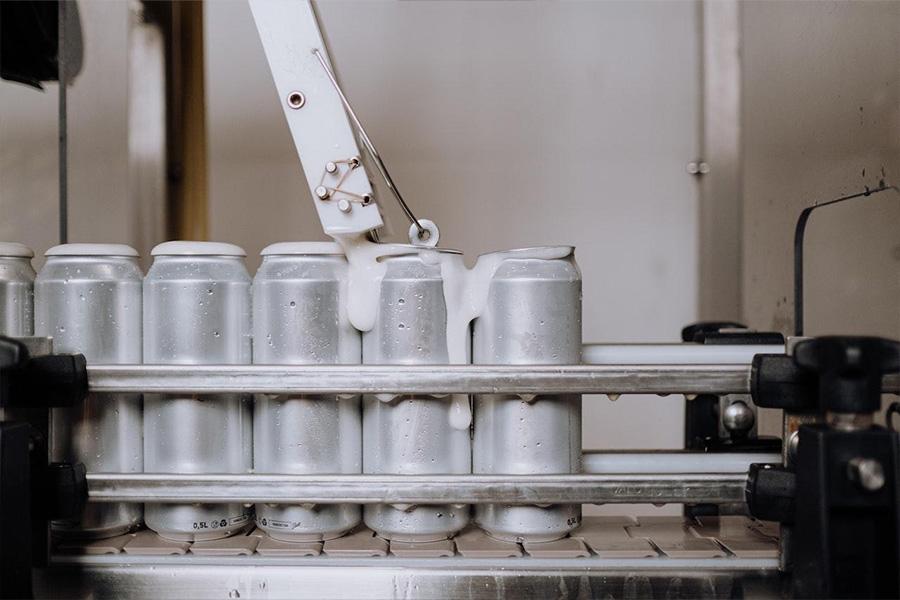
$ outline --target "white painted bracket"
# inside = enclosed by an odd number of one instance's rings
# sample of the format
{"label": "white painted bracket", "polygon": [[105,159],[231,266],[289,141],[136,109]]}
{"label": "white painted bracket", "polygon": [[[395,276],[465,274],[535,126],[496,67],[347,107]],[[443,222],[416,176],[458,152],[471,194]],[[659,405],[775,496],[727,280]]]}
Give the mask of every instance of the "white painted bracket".
{"label": "white painted bracket", "polygon": [[381,227],[383,221],[366,172],[359,158],[360,152],[354,133],[339,96],[313,52],[318,48],[328,61],[327,51],[310,1],[248,0],[277,90],[278,100],[283,109],[324,231],[330,235],[350,235]]}

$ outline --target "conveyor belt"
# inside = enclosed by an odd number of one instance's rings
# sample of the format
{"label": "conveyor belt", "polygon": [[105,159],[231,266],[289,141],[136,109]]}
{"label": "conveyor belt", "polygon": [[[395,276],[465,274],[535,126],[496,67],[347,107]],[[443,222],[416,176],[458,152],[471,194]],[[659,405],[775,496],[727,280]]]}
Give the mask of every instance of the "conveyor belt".
{"label": "conveyor belt", "polygon": [[777,541],[773,526],[742,517],[724,517],[691,522],[669,517],[647,517],[637,521],[621,517],[586,517],[582,526],[568,539],[542,544],[511,544],[491,539],[478,529],[469,529],[449,541],[421,544],[390,543],[363,529],[343,538],[322,543],[286,544],[271,539],[258,530],[229,539],[191,544],[164,541],[147,530],[105,541],[59,544],[51,567],[40,574],[38,589],[41,596],[93,595],[97,597],[318,597],[447,597],[494,598],[528,594],[538,597],[695,597],[728,598],[753,590],[770,596],[782,594],[782,582],[777,570]]}

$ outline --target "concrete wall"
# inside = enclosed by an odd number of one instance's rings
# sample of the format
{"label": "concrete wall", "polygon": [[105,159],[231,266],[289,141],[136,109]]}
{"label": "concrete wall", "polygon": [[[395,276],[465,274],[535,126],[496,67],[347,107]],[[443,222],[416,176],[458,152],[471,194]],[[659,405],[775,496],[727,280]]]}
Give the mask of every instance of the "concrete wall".
{"label": "concrete wall", "polygon": [[[895,185],[900,181],[900,2],[747,2],[742,4],[743,83],[744,311],[750,326],[793,332],[792,259],[794,222],[804,206],[879,186],[880,181]],[[900,194],[891,191],[819,211],[810,219],[806,249],[806,334],[851,333],[900,337]],[[766,427],[772,432],[776,419],[769,416]]]}
{"label": "concrete wall", "polygon": [[[129,10],[127,2],[107,2],[100,0],[79,0],[84,46],[83,69],[68,92],[69,138],[69,239],[73,242],[99,242],[134,243],[133,217],[128,199],[128,117],[127,100],[128,78],[127,42]],[[57,118],[58,86],[54,83],[46,84],[44,92],[6,81],[0,81],[0,234],[0,240],[21,241],[39,253],[36,266],[43,263],[42,252],[58,242],[58,201]]]}

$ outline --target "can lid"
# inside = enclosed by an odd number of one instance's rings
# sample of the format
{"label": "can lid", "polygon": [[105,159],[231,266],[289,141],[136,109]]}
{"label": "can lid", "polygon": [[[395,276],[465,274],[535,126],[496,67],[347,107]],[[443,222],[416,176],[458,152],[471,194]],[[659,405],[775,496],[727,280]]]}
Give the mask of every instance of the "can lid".
{"label": "can lid", "polygon": [[22,244],[17,242],[0,242],[0,256],[7,257],[13,257],[30,258],[34,256],[34,252],[29,248]]}
{"label": "can lid", "polygon": [[393,256],[406,256],[423,252],[434,252],[442,254],[463,255],[462,251],[454,249],[437,247],[432,247],[409,244],[390,243],[384,245],[390,246],[391,252],[385,254],[384,258],[390,258]]}
{"label": "can lid", "polygon": [[514,259],[520,257],[525,259],[532,258],[546,258],[551,257],[559,259],[571,256],[575,250],[574,246],[566,245],[560,245],[558,246],[540,246],[510,249],[490,252],[479,255],[479,257],[501,254],[506,255]]}
{"label": "can lid", "polygon": [[193,241],[172,241],[159,244],[152,249],[151,256],[225,256],[246,257],[246,252],[242,248],[234,244],[217,242]]}
{"label": "can lid", "polygon": [[127,245],[121,244],[70,243],[52,247],[45,252],[45,256],[111,256],[138,257],[139,253],[133,248]]}
{"label": "can lid", "polygon": [[334,242],[312,241],[310,242],[282,242],[272,244],[264,248],[261,252],[261,256],[282,255],[344,255],[344,250],[338,243]]}

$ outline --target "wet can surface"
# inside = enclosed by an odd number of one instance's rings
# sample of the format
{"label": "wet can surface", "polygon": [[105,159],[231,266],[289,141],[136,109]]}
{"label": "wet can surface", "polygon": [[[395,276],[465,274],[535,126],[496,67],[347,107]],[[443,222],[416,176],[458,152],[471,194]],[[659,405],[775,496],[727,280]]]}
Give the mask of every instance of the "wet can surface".
{"label": "wet can surface", "polygon": [[[469,427],[456,427],[451,424],[451,400],[449,396],[415,395],[385,396],[366,395],[363,400],[363,471],[368,474],[465,474],[471,472],[471,447]],[[368,364],[397,364],[412,365],[445,364],[449,362],[446,336],[447,310],[445,303],[441,266],[440,251],[419,251],[413,247],[410,254],[383,258],[386,268],[381,288],[375,326],[363,335],[363,363]],[[382,537],[400,541],[431,541],[449,538],[469,523],[468,505],[366,505],[363,512],[366,525]],[[452,259],[463,260],[458,254],[452,254]]]}
{"label": "wet can surface", "polygon": [[[571,248],[517,250],[499,253],[484,312],[475,320],[473,334],[473,363],[478,364],[579,364],[581,359],[581,279]],[[529,396],[489,394],[475,396],[475,420],[473,450],[473,472],[477,474],[556,474],[581,472],[581,395],[547,395]],[[488,504],[476,506],[476,522],[493,537],[513,541],[548,541],[564,537],[580,524],[581,505],[509,506]],[[548,255],[556,258],[534,258]]]}
{"label": "wet can surface", "polygon": [[33,291],[35,272],[31,264],[31,259],[34,255],[32,250],[21,244],[10,242],[0,242],[0,335],[13,336],[33,336]]}
{"label": "wet can surface", "polygon": [[[324,242],[275,243],[262,251],[263,260],[253,280],[253,363],[266,365],[357,364],[361,363],[361,337],[347,317],[347,262],[340,245]],[[359,396],[313,395],[294,396],[261,394],[256,396],[254,415],[254,472],[259,473],[290,474],[359,474],[362,469],[362,438]],[[317,541],[340,537],[361,521],[361,506],[350,504],[326,504],[297,506],[258,504],[256,508],[256,524],[275,539],[287,541]]]}
{"label": "wet can surface", "polygon": [[[89,364],[141,364],[142,275],[134,248],[113,244],[67,244],[50,248],[46,253],[46,262],[35,280],[35,334],[52,337],[55,353],[83,353]],[[141,472],[143,465],[142,432],[142,404],[139,394],[92,395],[81,406],[51,409],[50,438],[51,461],[83,462],[88,472]],[[100,538],[119,535],[139,525],[142,517],[142,505],[134,503],[89,503],[80,518],[52,523],[57,535]]]}
{"label": "wet can surface", "polygon": [[[154,261],[144,281],[144,363],[149,364],[219,364],[238,365],[251,363],[250,301],[250,278],[244,264],[244,250],[231,244],[208,242],[166,242],[152,250]],[[252,406],[250,398],[242,395],[145,395],[144,439],[146,473],[246,473],[252,469]],[[204,504],[200,505],[146,504],[145,519],[147,526],[165,538],[187,541],[216,539],[229,536],[245,528],[252,520],[252,508],[237,504]]]}

